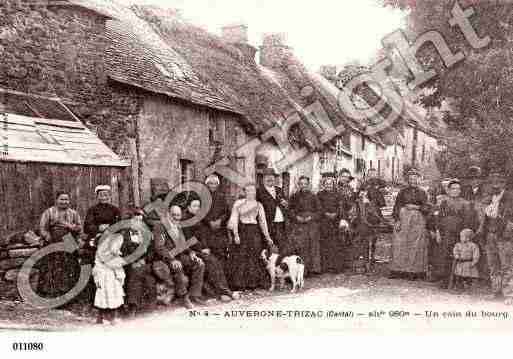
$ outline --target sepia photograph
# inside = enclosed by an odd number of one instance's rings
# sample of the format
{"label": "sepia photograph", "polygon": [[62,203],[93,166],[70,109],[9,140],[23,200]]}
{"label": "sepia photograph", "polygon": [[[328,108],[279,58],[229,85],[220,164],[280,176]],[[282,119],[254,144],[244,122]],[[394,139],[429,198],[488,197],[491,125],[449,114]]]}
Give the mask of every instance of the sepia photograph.
{"label": "sepia photograph", "polygon": [[49,338],[117,335],[130,355],[129,338],[148,333],[195,335],[266,334],[275,336],[374,333],[512,333],[513,316],[513,2],[505,0],[304,0],[0,0],[0,345],[7,354],[51,352]]}

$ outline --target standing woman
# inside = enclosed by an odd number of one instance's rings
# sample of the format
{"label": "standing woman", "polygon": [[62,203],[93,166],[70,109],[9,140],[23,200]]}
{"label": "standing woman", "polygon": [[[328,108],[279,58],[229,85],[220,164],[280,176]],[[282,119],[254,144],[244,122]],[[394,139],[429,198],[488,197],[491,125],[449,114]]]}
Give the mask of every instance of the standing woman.
{"label": "standing woman", "polygon": [[408,186],[400,191],[397,196],[392,215],[395,222],[395,228],[392,243],[392,259],[390,267],[390,277],[393,278],[406,274],[409,278],[414,280],[426,274],[428,267],[428,238],[426,224],[426,215],[429,213],[427,193],[418,186],[420,178],[420,174],[416,169],[412,168],[407,172]]}
{"label": "standing woman", "polygon": [[291,197],[289,208],[293,226],[290,232],[290,237],[291,247],[295,250],[297,254],[303,258],[305,267],[305,275],[321,274],[321,251],[320,244],[319,225],[318,221],[321,213],[321,206],[316,195],[311,192],[310,187],[310,179],[304,175],[299,178],[299,190]]}
{"label": "standing woman", "polygon": [[[40,270],[40,278],[38,290],[44,297],[56,297],[64,295],[72,289],[76,283],[80,270],[77,253],[68,253],[60,251],[52,253],[42,258]],[[64,237],[69,234],[74,237],[78,237],[82,230],[81,220],[79,214],[74,210],[70,208],[70,197],[68,192],[60,191],[56,193],[56,201],[55,205],[46,210],[41,217],[40,226],[40,230],[45,246],[63,241]]]}
{"label": "standing woman", "polygon": [[451,180],[448,185],[448,197],[441,202],[438,212],[436,227],[436,244],[434,247],[431,263],[433,266],[433,271],[435,276],[442,280],[441,287],[445,290],[448,286],[449,280],[451,273],[453,249],[455,245],[459,242],[460,232],[464,229],[469,228],[475,230],[477,229],[476,217],[473,207],[470,202],[461,197],[462,190],[460,180]]}
{"label": "standing woman", "polygon": [[261,257],[261,253],[265,246],[272,246],[273,242],[269,235],[264,208],[261,203],[256,200],[256,186],[253,184],[249,184],[244,187],[245,198],[237,200],[234,204],[229,222],[229,226],[233,231],[234,237],[230,252],[230,261],[227,268],[229,273],[230,282],[232,290],[250,290],[265,287],[267,280],[267,275]]}
{"label": "standing woman", "polygon": [[322,272],[341,273],[344,269],[345,244],[343,240],[339,225],[341,219],[348,219],[343,217],[342,202],[339,192],[334,189],[335,173],[325,173],[323,176],[322,187],[321,191],[317,194],[319,202],[322,206],[320,218],[320,230],[321,262]]}

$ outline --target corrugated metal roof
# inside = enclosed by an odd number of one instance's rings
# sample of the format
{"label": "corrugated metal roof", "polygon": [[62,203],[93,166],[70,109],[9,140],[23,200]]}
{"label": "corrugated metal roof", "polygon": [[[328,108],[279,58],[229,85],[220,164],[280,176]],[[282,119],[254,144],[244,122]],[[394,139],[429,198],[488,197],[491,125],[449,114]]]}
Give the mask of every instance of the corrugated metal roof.
{"label": "corrugated metal roof", "polygon": [[107,146],[92,132],[79,122],[48,119],[30,117],[6,113],[8,114],[0,114],[0,161],[40,162],[49,163],[77,165],[119,167],[129,166],[128,162],[124,161]]}

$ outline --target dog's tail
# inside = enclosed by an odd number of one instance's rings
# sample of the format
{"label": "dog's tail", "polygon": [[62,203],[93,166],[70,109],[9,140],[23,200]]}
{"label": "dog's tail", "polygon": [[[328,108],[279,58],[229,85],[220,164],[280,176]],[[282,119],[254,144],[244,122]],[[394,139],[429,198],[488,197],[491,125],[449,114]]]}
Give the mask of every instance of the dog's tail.
{"label": "dog's tail", "polygon": [[267,249],[263,249],[261,253],[261,258],[265,261],[267,262],[268,261],[267,256]]}

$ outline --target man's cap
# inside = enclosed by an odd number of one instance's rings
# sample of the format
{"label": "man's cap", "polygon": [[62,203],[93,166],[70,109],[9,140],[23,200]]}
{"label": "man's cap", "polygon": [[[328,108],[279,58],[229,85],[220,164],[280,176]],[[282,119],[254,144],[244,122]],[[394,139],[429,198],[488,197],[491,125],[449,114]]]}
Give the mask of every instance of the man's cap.
{"label": "man's cap", "polygon": [[339,176],[348,175],[351,180],[355,178],[352,176],[350,170],[346,168],[342,168],[339,172]]}
{"label": "man's cap", "polygon": [[336,176],[334,172],[327,172],[322,174],[322,178],[335,178]]}
{"label": "man's cap", "polygon": [[406,174],[408,176],[417,175],[415,176],[420,176],[421,174],[419,170],[417,168],[413,167],[409,169],[408,170]]}
{"label": "man's cap", "polygon": [[482,171],[480,167],[476,166],[471,166],[468,170],[467,175],[466,177],[470,179],[473,178],[481,178],[482,176]]}
{"label": "man's cap", "polygon": [[273,168],[265,168],[262,172],[263,176],[266,176],[270,175],[275,177],[278,176],[278,175]]}

